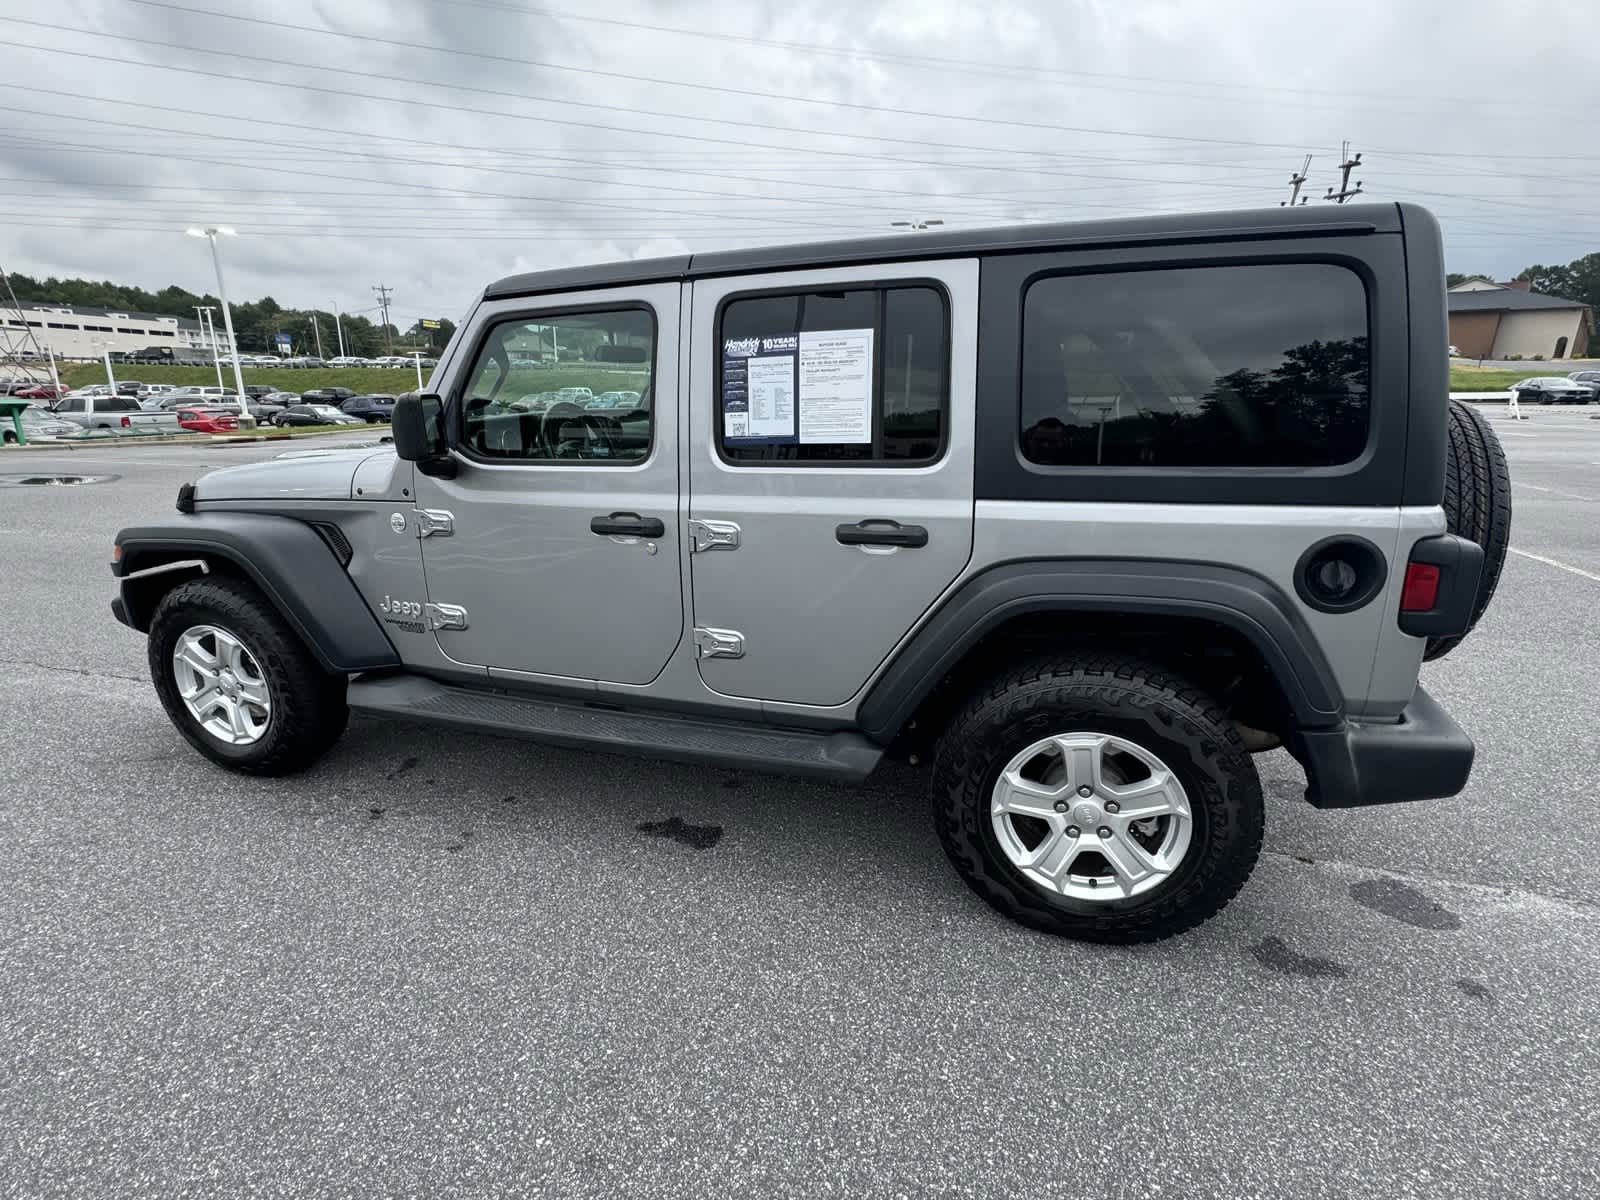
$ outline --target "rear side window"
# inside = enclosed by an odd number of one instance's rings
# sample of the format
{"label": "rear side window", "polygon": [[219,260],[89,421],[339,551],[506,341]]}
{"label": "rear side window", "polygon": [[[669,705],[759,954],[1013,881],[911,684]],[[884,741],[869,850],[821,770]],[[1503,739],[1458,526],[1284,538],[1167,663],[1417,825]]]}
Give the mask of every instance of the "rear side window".
{"label": "rear side window", "polygon": [[1317,262],[1155,270],[1043,278],[1030,285],[1024,299],[1020,437],[1025,458],[1042,465],[1129,467],[1311,467],[1345,464],[1360,455],[1366,443],[1370,411],[1367,293],[1360,277],[1346,268]]}
{"label": "rear side window", "polygon": [[725,460],[742,464],[914,464],[935,461],[942,453],[948,403],[948,321],[944,293],[928,286],[858,288],[737,297],[724,305],[719,326],[718,443]]}

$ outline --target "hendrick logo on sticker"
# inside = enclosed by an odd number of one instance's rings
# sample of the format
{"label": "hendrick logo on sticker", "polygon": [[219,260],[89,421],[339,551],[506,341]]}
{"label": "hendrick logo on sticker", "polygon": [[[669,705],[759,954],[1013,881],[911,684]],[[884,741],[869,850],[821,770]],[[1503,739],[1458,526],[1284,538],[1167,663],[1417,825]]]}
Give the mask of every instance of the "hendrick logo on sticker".
{"label": "hendrick logo on sticker", "polygon": [[725,339],[724,354],[730,357],[748,357],[769,353],[792,353],[798,349],[798,337],[793,334],[767,337],[750,337]]}

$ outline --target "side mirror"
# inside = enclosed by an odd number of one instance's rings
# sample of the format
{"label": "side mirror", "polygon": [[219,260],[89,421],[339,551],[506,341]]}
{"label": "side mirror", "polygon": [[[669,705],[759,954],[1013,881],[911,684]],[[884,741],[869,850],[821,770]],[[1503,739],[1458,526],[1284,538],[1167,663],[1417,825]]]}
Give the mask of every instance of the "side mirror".
{"label": "side mirror", "polygon": [[403,460],[416,462],[422,473],[439,477],[449,477],[455,475],[455,461],[449,454],[444,429],[442,398],[435,394],[409,394],[396,399],[391,418],[391,432],[398,457]]}

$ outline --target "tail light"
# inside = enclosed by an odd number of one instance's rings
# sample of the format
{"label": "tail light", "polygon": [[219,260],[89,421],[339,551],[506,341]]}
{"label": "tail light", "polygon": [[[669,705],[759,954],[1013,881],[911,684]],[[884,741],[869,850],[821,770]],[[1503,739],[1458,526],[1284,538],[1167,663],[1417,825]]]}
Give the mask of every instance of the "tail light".
{"label": "tail light", "polygon": [[1402,613],[1418,613],[1431,611],[1437,606],[1441,569],[1437,564],[1413,561],[1408,563],[1402,591],[1400,608]]}
{"label": "tail light", "polygon": [[131,428],[131,419],[125,415],[121,417],[120,423],[123,428]]}
{"label": "tail light", "polygon": [[1414,636],[1447,637],[1460,635],[1470,629],[1476,616],[1477,600],[1484,561],[1483,550],[1478,544],[1453,534],[1444,534],[1422,539],[1413,546],[1406,566],[1400,591],[1398,622],[1403,631]]}

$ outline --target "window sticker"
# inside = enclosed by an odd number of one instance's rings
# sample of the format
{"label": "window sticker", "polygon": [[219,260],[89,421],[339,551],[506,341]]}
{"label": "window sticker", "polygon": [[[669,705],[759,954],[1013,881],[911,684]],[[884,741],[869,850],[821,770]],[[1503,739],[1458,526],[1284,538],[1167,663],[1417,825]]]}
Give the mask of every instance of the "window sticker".
{"label": "window sticker", "polygon": [[863,444],[872,442],[873,390],[873,329],[859,329],[810,332],[799,335],[799,441],[804,444]]}
{"label": "window sticker", "polygon": [[724,339],[722,379],[723,432],[725,441],[791,443],[797,441],[795,408],[796,382],[796,356],[799,340],[794,334]]}

